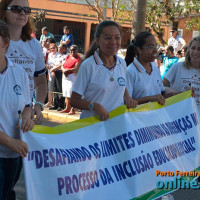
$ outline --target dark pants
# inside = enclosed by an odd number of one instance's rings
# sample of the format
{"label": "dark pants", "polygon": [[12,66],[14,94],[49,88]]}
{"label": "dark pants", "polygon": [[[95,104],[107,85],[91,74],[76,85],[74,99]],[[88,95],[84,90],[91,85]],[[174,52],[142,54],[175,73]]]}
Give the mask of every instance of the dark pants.
{"label": "dark pants", "polygon": [[0,200],[15,200],[15,196],[14,187],[17,182],[19,178],[22,167],[22,162],[21,157],[16,157],[18,158],[0,158]]}
{"label": "dark pants", "polygon": [[62,71],[58,70],[60,71],[55,71],[55,78],[54,93],[55,91],[54,96],[54,105],[55,107],[59,107],[64,108],[65,99],[62,94]]}

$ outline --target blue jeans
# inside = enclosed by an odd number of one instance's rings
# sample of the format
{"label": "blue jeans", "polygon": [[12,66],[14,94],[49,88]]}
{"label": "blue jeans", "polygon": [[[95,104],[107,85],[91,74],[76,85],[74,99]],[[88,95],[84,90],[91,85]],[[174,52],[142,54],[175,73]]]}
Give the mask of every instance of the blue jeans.
{"label": "blue jeans", "polygon": [[13,191],[15,185],[19,177],[21,170],[22,167],[21,162],[21,157],[16,157],[18,158],[0,158],[0,200],[15,200],[15,194]]}

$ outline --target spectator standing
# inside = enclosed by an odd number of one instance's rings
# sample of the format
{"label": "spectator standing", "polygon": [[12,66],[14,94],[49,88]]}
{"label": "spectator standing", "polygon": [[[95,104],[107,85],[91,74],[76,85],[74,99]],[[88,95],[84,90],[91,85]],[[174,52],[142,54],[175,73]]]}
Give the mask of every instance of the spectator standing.
{"label": "spectator standing", "polygon": [[[48,56],[50,52],[50,51],[49,47],[51,43],[56,43],[55,39],[53,38],[50,38],[46,39],[46,40],[42,42],[42,50],[44,58],[45,63],[45,67],[47,64]],[[48,107],[48,93],[45,100],[45,104],[46,103],[44,107]],[[46,70],[47,86],[48,84],[48,70]]]}
{"label": "spectator standing", "polygon": [[81,64],[79,71],[72,90],[71,102],[71,106],[83,110],[81,114],[81,118],[85,118],[96,115],[100,116],[100,120],[107,120],[109,117],[109,112],[121,105],[125,102],[128,108],[137,107],[137,101],[133,100],[129,95],[126,89],[126,64],[124,60],[116,55],[116,54],[120,47],[121,43],[121,28],[116,22],[112,21],[102,21],[97,27],[95,34],[95,39],[92,45],[86,54],[85,60]]}
{"label": "spectator standing", "polygon": [[66,58],[65,62],[62,69],[63,71],[62,83],[63,95],[65,98],[65,102],[66,108],[60,113],[67,113],[70,115],[75,114],[74,108],[71,108],[70,101],[71,96],[72,92],[72,87],[76,76],[74,72],[76,71],[77,64],[78,64],[81,58],[79,54],[78,53],[78,46],[76,45],[72,45],[70,48],[69,54]]}
{"label": "spectator standing", "polygon": [[12,63],[9,59],[5,57],[5,54],[9,45],[10,39],[9,31],[8,27],[4,22],[0,20],[0,82],[1,82],[0,87],[1,100],[0,109],[1,113],[0,118],[0,199],[3,200],[15,200],[15,193],[12,191],[17,181],[21,171],[21,162],[20,155],[22,159],[27,156],[28,151],[28,147],[26,143],[20,140],[20,135],[19,130],[16,126],[19,120],[18,113],[19,110],[22,111],[22,121],[21,128],[24,133],[34,128],[34,123],[31,119],[31,109],[30,105],[31,101],[29,97],[30,95],[29,85],[29,81],[25,71],[21,67],[16,64]]}
{"label": "spectator standing", "polygon": [[70,46],[74,44],[74,38],[72,34],[70,34],[70,30],[68,26],[64,26],[63,28],[63,32],[64,34],[61,39],[60,43],[62,44],[66,44],[69,50]]}
{"label": "spectator standing", "polygon": [[42,42],[49,38],[54,38],[54,35],[53,34],[49,32],[47,27],[43,27],[41,32],[42,34],[40,38],[40,42],[42,45]]}
{"label": "spectator standing", "polygon": [[49,47],[51,43],[55,43],[56,45],[56,40],[53,38],[49,38],[47,39],[42,42],[42,51],[44,56],[45,64],[47,63],[48,56],[50,52]]}
{"label": "spectator standing", "polygon": [[173,46],[167,46],[165,50],[165,55],[163,55],[163,71],[161,73],[161,78],[163,79],[165,75],[174,63],[178,62],[178,58],[175,56],[174,55],[174,50]]}
{"label": "spectator standing", "polygon": [[168,40],[168,46],[173,46],[174,50],[175,55],[180,49],[181,51],[183,47],[186,43],[184,39],[180,36],[178,34],[178,29],[175,27],[173,27],[171,31],[170,30],[171,36]]}
{"label": "spectator standing", "polygon": [[178,62],[184,62],[185,61],[185,57],[188,47],[188,45],[184,45],[184,46],[181,51],[182,56],[179,60]]}
{"label": "spectator standing", "polygon": [[63,96],[62,91],[62,67],[65,61],[65,59],[67,55],[67,45],[65,44],[60,44],[58,50],[59,48],[59,53],[55,60],[55,62],[54,66],[51,70],[52,73],[55,73],[55,77],[54,92],[54,107],[49,109],[57,109],[57,111],[61,111],[64,107],[64,103],[65,99]]}
{"label": "spectator standing", "polygon": [[127,52],[125,59],[129,64],[126,75],[127,81],[127,88],[129,93],[132,98],[137,100],[140,105],[144,103],[157,101],[164,106],[165,100],[162,94],[165,90],[162,82],[159,69],[156,64],[155,60],[157,56],[157,43],[155,37],[151,33],[147,32],[140,32],[135,38],[128,47]]}
{"label": "spectator standing", "polygon": [[197,36],[191,40],[188,46],[188,48],[186,52],[185,61],[174,64],[165,76],[163,82],[164,85],[169,87],[179,92],[181,92],[189,89],[192,88],[195,93],[195,99],[199,110],[200,112],[200,36]]}
{"label": "spectator standing", "polygon": [[53,96],[55,81],[55,73],[53,72],[51,72],[51,70],[55,65],[56,59],[59,53],[58,53],[56,44],[55,43],[51,43],[49,47],[50,53],[48,55],[47,64],[46,62],[46,67],[48,71],[48,103],[44,105],[46,106],[44,107],[52,107],[53,105]]}
{"label": "spectator standing", "polygon": [[176,57],[180,60],[182,57],[182,51],[180,50],[176,53]]}

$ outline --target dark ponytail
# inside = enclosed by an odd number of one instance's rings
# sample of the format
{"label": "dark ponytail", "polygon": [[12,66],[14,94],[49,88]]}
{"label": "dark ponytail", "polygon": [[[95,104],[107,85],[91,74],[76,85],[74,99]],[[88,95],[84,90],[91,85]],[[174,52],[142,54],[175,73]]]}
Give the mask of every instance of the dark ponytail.
{"label": "dark ponytail", "polygon": [[86,59],[93,55],[94,53],[98,48],[97,43],[96,45],[96,40],[94,39],[90,46],[90,47],[86,53],[85,56],[84,60],[85,59]]}
{"label": "dark ponytail", "polygon": [[137,47],[143,48],[142,47],[145,43],[146,42],[145,39],[150,36],[154,36],[149,32],[143,31],[145,32],[141,32],[136,35],[136,36],[131,42],[127,49],[126,54],[125,60],[127,65],[127,66],[132,63],[135,57],[139,55],[137,51]]}

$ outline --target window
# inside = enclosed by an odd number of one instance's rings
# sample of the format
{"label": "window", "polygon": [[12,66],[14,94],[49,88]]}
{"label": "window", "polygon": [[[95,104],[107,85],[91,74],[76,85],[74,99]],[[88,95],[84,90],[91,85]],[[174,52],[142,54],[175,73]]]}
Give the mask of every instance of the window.
{"label": "window", "polygon": [[183,29],[178,29],[178,35],[182,37],[183,35]]}
{"label": "window", "polygon": [[193,31],[192,36],[193,38],[199,36],[199,34],[200,36],[199,31]]}

